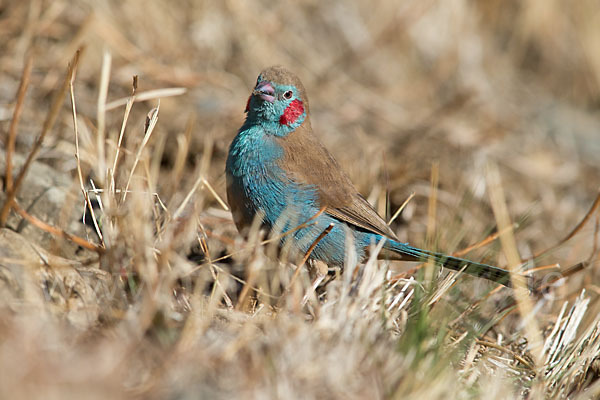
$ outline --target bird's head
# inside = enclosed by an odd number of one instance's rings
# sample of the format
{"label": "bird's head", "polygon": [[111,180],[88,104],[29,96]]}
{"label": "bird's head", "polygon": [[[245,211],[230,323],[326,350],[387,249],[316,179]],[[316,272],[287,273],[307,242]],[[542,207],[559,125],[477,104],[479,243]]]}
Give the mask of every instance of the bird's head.
{"label": "bird's head", "polygon": [[280,136],[284,136],[298,127],[308,118],[308,100],[303,86],[298,77],[281,66],[273,66],[262,71],[257,79],[256,85],[249,98],[246,106],[247,120],[262,125],[267,131]]}

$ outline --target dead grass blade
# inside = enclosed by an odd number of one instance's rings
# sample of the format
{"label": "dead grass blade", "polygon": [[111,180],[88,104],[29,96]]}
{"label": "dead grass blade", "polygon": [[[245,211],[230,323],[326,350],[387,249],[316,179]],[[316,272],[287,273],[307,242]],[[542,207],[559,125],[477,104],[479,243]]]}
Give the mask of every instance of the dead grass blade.
{"label": "dead grass blade", "polygon": [[298,267],[294,273],[290,282],[290,286],[293,284],[299,275],[301,269],[306,263],[312,253],[316,247],[321,241],[326,236],[330,233],[334,226],[334,224],[332,223],[326,227],[319,235],[311,245],[302,260]]}
{"label": "dead grass blade", "polygon": [[476,343],[480,345],[496,349],[509,354],[512,357],[517,360],[527,368],[535,373],[535,366],[533,365],[527,360],[517,353],[505,347],[489,341],[478,339],[476,339]]}
{"label": "dead grass blade", "polygon": [[34,160],[38,153],[48,132],[52,129],[57,118],[73,75],[76,71],[82,49],[76,51],[68,66],[66,75],[60,88],[55,94],[49,111],[45,120],[41,131],[35,141],[33,146],[14,183],[12,190],[7,193],[6,201],[0,212],[0,226],[5,226],[9,214],[21,185],[22,184],[31,164]]}
{"label": "dead grass blade", "polygon": [[545,249],[534,254],[533,259],[537,258],[554,250],[562,245],[568,241],[576,235],[587,223],[591,217],[596,211],[600,205],[600,191],[599,191],[592,205],[581,221],[573,228],[574,229],[562,239],[555,244],[546,249]]}
{"label": "dead grass blade", "polygon": [[[77,118],[77,112],[74,91],[74,85],[75,74],[73,74],[69,82],[70,97],[72,109],[73,125],[75,136],[75,154],[78,178],[79,178],[80,189],[84,198],[87,208],[91,214],[95,230],[100,240],[101,247],[105,247],[103,235],[99,227],[93,206],[92,205],[88,193],[85,189],[81,164],[79,140],[79,132]],[[85,219],[85,212],[84,217]]]}
{"label": "dead grass blade", "polygon": [[[132,101],[133,102],[139,102],[182,95],[186,93],[188,89],[181,87],[174,87],[172,88],[164,88],[146,91],[138,93]],[[120,106],[128,104],[131,99],[131,96],[122,98],[112,101],[106,105],[105,110],[108,111],[120,107]]]}
{"label": "dead grass blade", "polygon": [[160,100],[157,107],[151,110],[148,114],[144,131],[144,137],[137,151],[133,166],[131,168],[130,172],[125,189],[123,195],[122,201],[123,203],[126,199],[131,181],[134,173],[143,151],[151,136],[158,119],[158,115],[160,107]]}
{"label": "dead grass blade", "polygon": [[[112,168],[110,172],[110,185],[112,193],[114,194],[115,188],[115,179],[116,171],[125,130],[132,106],[135,101],[137,88],[138,84],[138,77],[136,74],[133,78],[132,89],[132,94],[127,98],[125,111],[118,139],[114,158]],[[106,109],[110,109],[107,106]]]}
{"label": "dead grass blade", "polygon": [[110,78],[110,74],[112,58],[110,53],[105,49],[103,56],[102,68],[101,70],[98,95],[97,108],[97,135],[96,148],[98,159],[97,158],[96,172],[100,182],[104,182],[106,171],[106,167],[105,148],[106,144],[105,135],[106,111],[106,103]]}
{"label": "dead grass blade", "polygon": [[71,241],[82,247],[96,252],[100,254],[104,251],[103,247],[94,244],[78,236],[70,234],[59,228],[50,225],[29,214],[14,200],[13,206],[14,210],[22,217],[30,223],[38,228],[51,234]]}
{"label": "dead grass blade", "polygon": [[[565,279],[575,274],[588,269],[589,266],[593,264],[594,260],[597,258],[600,251],[598,244],[598,240],[600,232],[600,215],[597,215],[596,221],[594,229],[593,246],[589,256],[588,256],[587,260],[577,263],[561,270],[557,263],[548,267],[556,266],[556,270],[560,273],[557,275],[551,275],[544,276],[544,279],[540,281],[534,289],[539,292],[553,285],[560,280]],[[533,271],[544,270],[546,266],[542,267],[534,268]]]}
{"label": "dead grass blade", "polygon": [[12,191],[13,186],[12,169],[12,157],[14,153],[18,124],[21,114],[26,92],[28,87],[33,61],[33,57],[28,55],[25,63],[16,97],[16,102],[9,129],[8,139],[6,145],[6,166],[5,168],[6,190],[8,192]]}
{"label": "dead grass blade", "polygon": [[394,220],[399,216],[402,211],[410,201],[415,195],[415,192],[412,192],[408,197],[397,210],[387,223],[388,226],[391,225]]}
{"label": "dead grass blade", "polygon": [[[426,238],[427,248],[432,249],[436,243],[434,237],[436,230],[436,218],[438,194],[439,178],[439,162],[434,162],[431,167],[430,186],[430,194],[428,204],[427,224],[426,231]],[[432,258],[429,258],[425,264],[425,281],[431,283],[430,287],[433,288],[433,276],[435,268],[435,264]]]}
{"label": "dead grass blade", "polygon": [[487,175],[488,187],[490,199],[499,230],[501,232],[500,239],[502,247],[508,261],[508,267],[511,274],[511,280],[514,290],[515,299],[522,319],[526,322],[524,326],[527,338],[531,347],[534,360],[536,366],[540,366],[542,362],[543,337],[539,328],[533,312],[533,305],[528,293],[529,293],[525,277],[520,273],[519,268],[521,264],[521,258],[518,253],[516,242],[513,232],[510,228],[512,225],[506,204],[502,185],[499,172],[497,168],[494,164],[489,164]]}
{"label": "dead grass blade", "polygon": [[479,242],[465,248],[459,251],[453,252],[452,255],[455,256],[460,257],[472,251],[485,246],[491,243],[500,237],[504,233],[509,230],[513,231],[518,228],[518,224],[513,222],[512,226],[507,227],[492,234],[491,234],[484,239]]}

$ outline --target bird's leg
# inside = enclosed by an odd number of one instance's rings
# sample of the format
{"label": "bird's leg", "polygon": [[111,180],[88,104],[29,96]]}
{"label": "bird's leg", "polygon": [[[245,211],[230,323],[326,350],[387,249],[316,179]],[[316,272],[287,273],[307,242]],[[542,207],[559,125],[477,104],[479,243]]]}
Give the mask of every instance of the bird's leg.
{"label": "bird's leg", "polygon": [[[324,229],[311,245],[305,255],[301,263],[297,267],[286,289],[282,294],[280,298],[280,302],[284,298],[284,294],[288,293],[293,286],[294,283],[298,277],[300,273],[302,268],[307,262],[311,254],[314,249],[322,239],[330,233],[334,226],[334,224],[330,224],[327,228]],[[319,212],[321,213],[324,209]]]}
{"label": "bird's leg", "polygon": [[298,266],[291,279],[288,287],[291,287],[299,275],[302,267],[304,266],[310,257],[311,254],[315,248],[324,237],[330,233],[334,226],[333,222],[326,228],[320,234],[311,245],[305,255],[301,262]]}
{"label": "bird's leg", "polygon": [[310,296],[314,293],[318,287],[328,275],[328,266],[323,262],[319,260],[314,260],[309,262],[308,267],[309,274],[312,280],[312,284],[307,291],[302,301],[302,306],[304,306],[308,300]]}

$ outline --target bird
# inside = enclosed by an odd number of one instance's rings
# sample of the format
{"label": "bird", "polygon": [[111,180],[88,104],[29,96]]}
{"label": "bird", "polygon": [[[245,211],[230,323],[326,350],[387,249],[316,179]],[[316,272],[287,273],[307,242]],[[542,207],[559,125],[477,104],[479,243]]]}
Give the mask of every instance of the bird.
{"label": "bird", "polygon": [[282,66],[271,66],[261,71],[245,107],[246,118],[230,146],[225,166],[227,197],[237,229],[242,233],[249,229],[255,219],[274,237],[279,236],[279,248],[286,249],[289,259],[321,261],[330,267],[343,267],[349,256],[348,249],[354,252],[358,262],[365,262],[376,244],[384,242],[378,258],[383,259],[425,262],[430,259],[448,269],[460,271],[510,287],[510,274],[508,270],[412,246],[399,240],[392,229],[355,187],[348,176],[314,133],[310,122],[309,103],[305,88],[297,76]]}

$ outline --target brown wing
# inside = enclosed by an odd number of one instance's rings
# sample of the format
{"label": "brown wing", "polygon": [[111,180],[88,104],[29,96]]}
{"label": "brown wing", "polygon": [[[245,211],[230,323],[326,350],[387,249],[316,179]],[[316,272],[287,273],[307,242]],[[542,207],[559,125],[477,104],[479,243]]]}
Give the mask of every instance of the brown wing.
{"label": "brown wing", "polygon": [[278,143],[284,148],[284,156],[280,164],[295,182],[317,186],[319,190],[320,205],[326,207],[326,213],[347,223],[381,235],[396,239],[395,234],[373,208],[356,189],[346,174],[328,151],[312,133],[309,120],[306,120],[302,125],[286,137],[278,138]]}
{"label": "brown wing", "polygon": [[366,200],[358,193],[357,196],[353,196],[352,203],[345,207],[340,208],[328,207],[326,208],[326,212],[336,218],[346,222],[381,235],[386,236],[393,239],[397,239],[396,235],[391,229]]}

